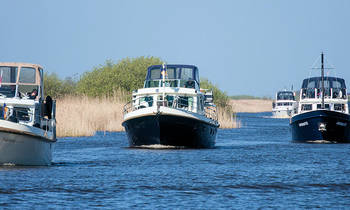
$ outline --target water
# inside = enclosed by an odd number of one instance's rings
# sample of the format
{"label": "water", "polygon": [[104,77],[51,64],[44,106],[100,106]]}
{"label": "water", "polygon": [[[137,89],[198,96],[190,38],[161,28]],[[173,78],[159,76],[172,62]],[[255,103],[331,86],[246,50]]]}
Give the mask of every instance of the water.
{"label": "water", "polygon": [[241,209],[274,208],[350,208],[350,144],[305,144],[291,143],[291,136],[287,119],[270,119],[270,113],[261,113],[257,114],[240,114],[242,129],[220,130],[217,137],[217,147],[213,149],[132,149],[128,148],[125,133],[99,133],[93,137],[69,138],[58,139],[54,154],[54,164],[49,167],[27,167],[5,166],[0,167],[0,208],[96,208],[100,207],[118,209],[134,208],[141,209],[200,209],[237,208]]}

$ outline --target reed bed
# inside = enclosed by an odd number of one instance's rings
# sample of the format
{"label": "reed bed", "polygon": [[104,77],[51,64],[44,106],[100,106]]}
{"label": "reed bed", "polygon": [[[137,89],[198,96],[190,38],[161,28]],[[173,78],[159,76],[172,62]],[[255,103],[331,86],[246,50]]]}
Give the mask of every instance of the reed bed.
{"label": "reed bed", "polygon": [[235,128],[239,128],[241,125],[240,121],[238,121],[235,114],[230,107],[218,107],[218,119],[220,126],[220,128],[227,129]]}
{"label": "reed bed", "polygon": [[247,112],[251,113],[264,112],[268,112],[272,110],[272,100],[258,99],[234,99],[236,100],[231,100],[230,103],[232,107],[235,112]]}
{"label": "reed bed", "polygon": [[57,137],[74,136],[90,136],[94,135],[96,131],[122,131],[124,130],[121,124],[123,119],[123,110],[124,102],[116,97],[92,98],[85,96],[79,96],[75,97],[71,96],[67,96],[57,100],[57,111],[56,115],[57,121]]}
{"label": "reed bed", "polygon": [[[115,96],[98,98],[83,96],[67,96],[57,100],[56,116],[57,120],[57,137],[78,136],[90,136],[94,135],[96,131],[116,131],[114,132],[125,131],[121,124],[123,120],[123,109],[126,99],[126,97],[116,93]],[[238,122],[232,109],[218,107],[218,120],[220,124],[220,128],[235,128],[240,127],[240,122]]]}

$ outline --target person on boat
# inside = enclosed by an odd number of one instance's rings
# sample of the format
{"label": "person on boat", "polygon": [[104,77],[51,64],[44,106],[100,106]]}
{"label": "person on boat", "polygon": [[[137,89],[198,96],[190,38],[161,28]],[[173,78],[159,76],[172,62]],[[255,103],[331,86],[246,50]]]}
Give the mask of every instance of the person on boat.
{"label": "person on boat", "polygon": [[35,99],[38,94],[38,93],[37,89],[33,89],[29,96],[30,99]]}

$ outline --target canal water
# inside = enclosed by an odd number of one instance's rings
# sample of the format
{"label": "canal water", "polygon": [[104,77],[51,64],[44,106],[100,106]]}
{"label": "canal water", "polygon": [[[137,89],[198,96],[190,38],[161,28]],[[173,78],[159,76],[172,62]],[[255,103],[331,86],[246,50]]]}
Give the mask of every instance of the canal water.
{"label": "canal water", "polygon": [[288,119],[271,119],[271,113],[243,114],[238,115],[242,127],[238,129],[219,130],[215,149],[176,149],[166,148],[144,149],[129,149],[125,133],[107,133],[101,132],[92,137],[70,138],[60,138],[56,145],[52,167],[28,167],[0,166],[0,208],[94,208],[127,209],[131,208],[144,209],[240,209],[275,208],[281,209],[294,208],[350,208],[350,144],[310,144],[292,143]]}

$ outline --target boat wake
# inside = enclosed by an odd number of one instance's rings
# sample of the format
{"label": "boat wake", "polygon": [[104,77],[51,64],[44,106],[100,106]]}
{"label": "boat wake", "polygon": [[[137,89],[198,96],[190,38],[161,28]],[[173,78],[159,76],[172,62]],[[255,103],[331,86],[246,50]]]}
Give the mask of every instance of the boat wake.
{"label": "boat wake", "polygon": [[152,145],[143,145],[130,147],[130,148],[143,149],[186,149],[186,147],[184,146],[177,146],[167,145],[156,144]]}
{"label": "boat wake", "polygon": [[332,141],[322,140],[310,140],[305,142],[309,143],[322,144],[331,144],[338,143],[336,141]]}
{"label": "boat wake", "polygon": [[2,163],[4,164],[0,164],[0,166],[17,166],[13,163]]}

